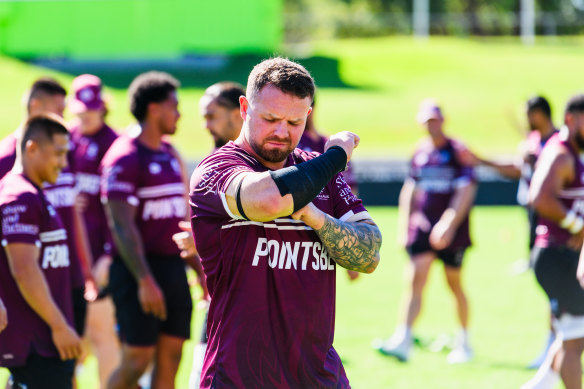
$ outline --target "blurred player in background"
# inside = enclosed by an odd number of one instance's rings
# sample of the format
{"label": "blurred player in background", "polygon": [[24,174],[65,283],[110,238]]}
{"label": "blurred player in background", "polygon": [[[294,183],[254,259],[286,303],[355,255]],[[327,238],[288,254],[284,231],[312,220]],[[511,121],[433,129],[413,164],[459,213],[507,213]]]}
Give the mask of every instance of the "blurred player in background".
{"label": "blurred player in background", "polygon": [[138,137],[119,136],[102,159],[102,193],[109,225],[115,242],[114,258],[110,271],[109,287],[114,301],[122,346],[122,363],[111,377],[108,384],[109,389],[135,388],[140,377],[154,361],[151,388],[173,388],[182,353],[183,342],[190,337],[192,303],[181,251],[172,239],[173,235],[180,232],[179,222],[188,218],[184,176],[178,153],[162,138],[175,133],[179,117],[177,91],[179,82],[166,73],[150,72],[139,75],[129,87],[131,111],[141,127]]}
{"label": "blurred player in background", "polygon": [[526,389],[539,389],[554,388],[560,376],[567,389],[581,388],[582,382],[581,354],[584,348],[584,290],[577,279],[584,281],[583,272],[577,272],[578,262],[584,236],[584,165],[580,157],[584,149],[584,93],[571,98],[566,105],[563,128],[547,142],[538,161],[529,190],[529,201],[538,216],[534,248],[532,253],[535,273],[538,281],[548,296],[554,317],[553,323],[556,333],[556,340],[550,349],[546,360],[540,367],[534,378],[521,388]]}
{"label": "blurred player in background", "polygon": [[[544,146],[547,142],[557,131],[552,121],[552,114],[551,107],[547,99],[541,96],[535,96],[526,101],[526,114],[530,131],[526,137],[519,146],[521,153],[521,159],[515,162],[507,163],[480,158],[471,153],[467,153],[469,163],[476,165],[482,164],[493,168],[502,176],[512,179],[519,179],[517,198],[518,203],[524,207],[527,211],[529,226],[529,251],[532,251],[536,236],[537,216],[533,208],[528,205],[527,195],[532,176],[535,169],[535,165]],[[544,349],[540,355],[530,363],[529,368],[537,369],[543,363],[550,347],[555,339],[555,333],[550,321],[550,331]]]}
{"label": "blurred player in background", "polygon": [[[103,206],[100,199],[100,176],[99,167],[103,157],[118,135],[104,122],[107,110],[102,94],[102,83],[98,77],[85,73],[75,78],[72,85],[73,97],[68,106],[70,112],[77,115],[70,129],[72,147],[70,160],[75,172],[77,196],[77,210],[82,213],[84,222],[89,233],[89,241],[92,258],[96,261],[92,265],[93,278],[102,290],[107,284],[109,268],[112,262],[111,251],[111,238]],[[89,304],[86,327],[86,335],[97,358],[99,375],[100,388],[105,388],[111,374],[120,363],[120,347],[116,332],[113,302],[109,296],[104,296]]]}
{"label": "blurred player in background", "polygon": [[412,327],[421,310],[423,292],[431,265],[437,257],[444,263],[444,269],[447,282],[455,298],[457,313],[461,328],[455,342],[455,347],[448,356],[449,363],[465,363],[473,357],[468,337],[468,304],[461,280],[461,269],[464,253],[471,243],[469,233],[469,213],[473,203],[476,191],[476,183],[473,168],[461,162],[460,155],[467,149],[459,142],[446,136],[443,130],[444,120],[440,107],[432,100],[423,100],[417,116],[417,121],[427,129],[429,137],[420,143],[411,160],[410,177],[406,179],[399,198],[399,227],[398,237],[400,245],[406,248],[410,256],[410,265],[408,271],[409,287],[403,300],[404,310],[402,320],[393,335],[387,340],[374,345],[381,353],[395,357],[403,361],[408,361],[413,340]]}
{"label": "blurred player in background", "polygon": [[[46,183],[43,188],[44,194],[59,215],[66,230],[69,250],[70,268],[69,274],[72,278],[72,287],[74,322],[74,326],[78,334],[82,335],[84,331],[86,315],[86,300],[96,298],[96,291],[90,271],[91,254],[89,250],[87,234],[81,215],[74,208],[76,194],[75,187],[75,178],[70,164],[62,168],[56,182]],[[35,81],[27,95],[26,102],[27,116],[49,113],[62,117],[65,106],[66,91],[62,85],[54,79],[45,77]],[[22,166],[20,159],[22,127],[19,128],[2,141],[0,160],[0,171],[5,174],[12,169],[16,172],[21,172]]]}
{"label": "blurred player in background", "polygon": [[56,183],[60,170],[67,166],[67,154],[69,143],[69,134],[60,117],[47,115],[30,117],[22,128],[18,142],[22,147],[17,167],[0,182],[0,206],[2,218],[2,249],[0,253],[0,296],[6,303],[11,319],[5,331],[0,334],[0,366],[8,367],[12,375],[11,383],[12,389],[65,389],[73,387],[74,359],[81,354],[81,341],[73,326],[73,317],[70,250],[68,245],[67,234],[59,215],[45,196],[42,187],[44,183]]}

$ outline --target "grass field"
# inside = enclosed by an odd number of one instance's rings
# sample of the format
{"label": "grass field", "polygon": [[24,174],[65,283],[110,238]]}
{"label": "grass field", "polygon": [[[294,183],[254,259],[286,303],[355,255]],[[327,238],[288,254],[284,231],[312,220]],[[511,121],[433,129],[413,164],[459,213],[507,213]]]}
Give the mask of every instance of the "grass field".
{"label": "grass field", "polygon": [[[372,215],[382,229],[384,240],[381,255],[381,262],[377,271],[350,284],[344,272],[338,272],[337,308],[335,346],[342,358],[352,386],[357,389],[389,388],[398,389],[464,389],[517,388],[534,374],[524,368],[540,351],[547,333],[546,298],[539,288],[531,272],[515,276],[510,274],[511,263],[526,256],[526,225],[524,211],[517,207],[479,207],[474,210],[472,225],[474,247],[469,251],[465,260],[465,281],[471,305],[471,339],[476,355],[474,361],[465,365],[447,365],[445,353],[436,353],[416,348],[409,363],[404,364],[377,354],[370,346],[374,338],[388,336],[393,330],[402,293],[404,267],[407,263],[407,256],[395,244],[396,208],[371,208]],[[457,328],[453,304],[442,275],[442,264],[436,263],[432,271],[425,297],[425,305],[415,330],[416,335],[423,339],[432,339],[442,334],[453,334]],[[177,389],[187,388],[188,374],[191,364],[192,342],[185,345],[185,356],[180,370]],[[80,378],[79,389],[95,389],[95,362],[91,359]],[[203,313],[197,311],[193,334],[198,336]]]}
{"label": "grass field", "polygon": [[[353,130],[362,135],[362,144],[354,157],[403,157],[409,155],[421,132],[414,119],[419,102],[423,97],[433,96],[443,103],[449,132],[465,140],[481,153],[492,154],[513,154],[521,137],[519,128],[523,122],[523,102],[534,93],[542,93],[549,97],[555,109],[556,123],[561,121],[563,106],[569,96],[583,88],[578,78],[584,63],[584,40],[580,38],[556,38],[549,40],[541,38],[534,47],[523,47],[516,38],[493,38],[485,40],[474,40],[458,38],[432,38],[428,41],[417,41],[410,37],[384,38],[313,42],[307,51],[311,55],[327,58],[331,61],[312,61],[309,69],[326,85],[335,85],[324,80],[338,77],[343,87],[323,87],[318,95],[317,122],[324,132],[330,133],[342,130]],[[0,93],[0,137],[15,129],[21,119],[22,109],[20,99],[24,91],[36,77],[48,73],[55,75],[69,86],[73,75],[59,74],[0,56],[0,71],[2,82]],[[203,89],[189,87],[181,91],[181,110],[183,114],[176,140],[178,147],[188,158],[200,158],[212,148],[210,138],[202,128],[197,103]],[[125,89],[107,88],[110,98],[110,123],[120,130],[133,121],[128,113]],[[249,63],[242,63],[242,71],[224,75],[243,82]],[[297,50],[286,50],[289,56],[300,56]]]}

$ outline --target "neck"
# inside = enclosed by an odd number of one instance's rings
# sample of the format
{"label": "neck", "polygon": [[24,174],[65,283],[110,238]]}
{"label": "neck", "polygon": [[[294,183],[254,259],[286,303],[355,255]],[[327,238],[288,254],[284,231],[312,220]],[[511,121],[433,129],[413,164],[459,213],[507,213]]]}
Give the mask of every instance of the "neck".
{"label": "neck", "polygon": [[137,138],[139,142],[147,147],[155,150],[160,148],[162,141],[162,134],[158,127],[148,123],[144,122],[145,123],[140,123],[141,131]]}
{"label": "neck", "polygon": [[20,170],[24,176],[25,176],[32,182],[39,187],[42,187],[44,182],[43,181],[39,176],[32,166],[30,166],[30,164],[23,161],[20,165],[15,165],[15,167],[12,171],[18,171]]}
{"label": "neck", "polygon": [[542,138],[547,138],[552,135],[555,130],[556,130],[552,122],[550,121],[548,121],[545,125],[541,126],[542,127],[538,129],[540,133]]}
{"label": "neck", "polygon": [[279,170],[285,166],[286,160],[279,162],[270,162],[265,160],[255,152],[245,137],[242,130],[241,135],[233,142],[250,154],[256,159],[264,166],[272,170]]}
{"label": "neck", "polygon": [[97,133],[103,126],[103,123],[100,123],[100,124],[94,127],[83,126],[81,123],[79,126],[79,131],[84,135],[93,135]]}
{"label": "neck", "polygon": [[447,139],[443,132],[441,132],[437,134],[432,134],[430,135],[432,142],[436,148],[439,148],[443,146],[447,143]]}

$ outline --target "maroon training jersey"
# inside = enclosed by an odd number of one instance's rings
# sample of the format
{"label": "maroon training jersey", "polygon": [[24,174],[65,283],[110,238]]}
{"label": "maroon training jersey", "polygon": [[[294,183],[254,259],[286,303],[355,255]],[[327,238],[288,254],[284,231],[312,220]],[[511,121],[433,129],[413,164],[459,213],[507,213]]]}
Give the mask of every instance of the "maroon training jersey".
{"label": "maroon training jersey", "polygon": [[178,224],[180,220],[185,220],[187,213],[186,189],[182,174],[180,162],[175,158],[176,153],[168,143],[163,142],[160,149],[156,150],[150,149],[139,142],[137,138],[122,135],[116,139],[102,160],[102,179],[101,186],[102,202],[112,199],[125,201],[137,207],[135,222],[142,238],[146,255],[180,255],[180,250],[172,239],[172,235],[180,231]]}
{"label": "maroon training jersey", "polygon": [[73,288],[83,288],[85,283],[84,277],[81,268],[80,260],[77,252],[76,245],[77,234],[74,226],[75,198],[76,194],[75,185],[75,177],[71,165],[63,169],[60,173],[55,184],[44,183],[44,192],[46,197],[56,210],[67,232],[67,236],[69,247],[69,254],[71,262],[71,268],[72,284]]}
{"label": "maroon training jersey", "polygon": [[[573,157],[575,164],[575,171],[574,180],[563,188],[558,195],[559,199],[568,210],[572,210],[579,216],[584,216],[584,165],[580,158],[579,152],[572,147],[567,140],[567,134],[563,131],[551,137],[543,149],[558,147],[565,147]],[[560,227],[557,223],[538,215],[538,225],[536,228],[536,236],[535,245],[539,247],[559,246],[565,244],[572,236],[570,232]]]}
{"label": "maroon training jersey", "polygon": [[[2,248],[11,243],[24,243],[37,245],[40,249],[39,264],[45,278],[53,299],[69,323],[73,323],[69,250],[67,242],[67,234],[56,211],[43,195],[43,191],[21,174],[10,173],[0,183],[0,215],[2,219],[1,236]],[[52,340],[50,328],[32,309],[24,299],[10,271],[5,250],[3,248],[0,252],[0,296],[6,307],[8,314],[8,326],[0,335],[0,366],[8,367],[24,365],[28,355],[32,352],[45,357],[60,357]]]}
{"label": "maroon training jersey", "polygon": [[80,195],[85,197],[87,205],[83,214],[86,227],[90,231],[89,240],[94,261],[104,254],[111,254],[111,237],[104,209],[100,197],[100,164],[105,154],[117,137],[116,133],[108,126],[104,124],[102,128],[93,135],[83,135],[77,126],[71,129],[71,140],[72,144],[71,157],[75,171],[76,189]]}
{"label": "maroon training jersey", "polygon": [[[474,169],[459,162],[458,154],[466,148],[462,143],[448,138],[446,144],[440,148],[436,148],[430,139],[425,139],[420,144],[414,154],[410,164],[410,178],[414,180],[416,189],[414,195],[408,228],[408,246],[422,236],[427,236],[447,208],[457,188],[461,186],[475,181]],[[450,248],[462,248],[470,246],[469,219],[468,214],[459,227]]]}
{"label": "maroon training jersey", "polygon": [[[193,231],[206,276],[211,299],[207,329],[209,340],[202,373],[201,388],[210,388],[213,381],[217,387],[324,388],[348,388],[349,386],[340,358],[333,347],[335,311],[335,261],[331,259],[314,231],[302,222],[286,217],[263,223],[244,220],[233,215],[226,204],[225,192],[230,183],[238,174],[246,172],[263,172],[269,170],[235,143],[230,142],[201,162],[192,175],[190,197]],[[325,213],[343,220],[365,210],[360,200],[353,195],[342,176],[338,173],[312,202]],[[286,166],[297,164],[318,155],[296,149],[287,159]]]}
{"label": "maroon training jersey", "polygon": [[0,178],[4,177],[13,168],[16,158],[17,138],[13,132],[0,141]]}

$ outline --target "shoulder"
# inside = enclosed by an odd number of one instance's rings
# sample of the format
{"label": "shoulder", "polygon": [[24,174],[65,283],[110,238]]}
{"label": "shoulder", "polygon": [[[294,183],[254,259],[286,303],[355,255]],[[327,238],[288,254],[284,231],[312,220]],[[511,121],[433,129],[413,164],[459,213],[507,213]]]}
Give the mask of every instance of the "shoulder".
{"label": "shoulder", "polygon": [[136,142],[137,142],[135,138],[128,137],[128,136],[123,135],[118,137],[113,142],[111,146],[108,150],[104,156],[102,163],[104,166],[114,164],[121,163],[125,163],[138,162],[138,151]]}
{"label": "shoulder", "polygon": [[202,160],[195,170],[205,170],[211,167],[226,166],[241,166],[256,167],[259,163],[256,159],[240,147],[231,142],[230,142]]}
{"label": "shoulder", "polygon": [[0,181],[0,204],[15,202],[30,203],[34,203],[39,201],[39,196],[40,194],[38,188],[36,187],[19,174],[10,173]]}
{"label": "shoulder", "polygon": [[16,154],[17,141],[17,137],[12,133],[7,136],[1,140],[0,141],[0,158],[5,158]]}

